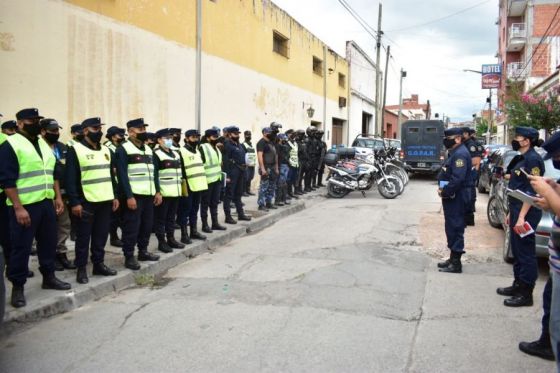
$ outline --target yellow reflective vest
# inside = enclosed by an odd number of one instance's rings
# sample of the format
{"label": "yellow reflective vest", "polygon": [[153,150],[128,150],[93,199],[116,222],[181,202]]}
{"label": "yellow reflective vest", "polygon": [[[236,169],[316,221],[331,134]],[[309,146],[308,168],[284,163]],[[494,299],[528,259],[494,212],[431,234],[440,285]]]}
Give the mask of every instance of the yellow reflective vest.
{"label": "yellow reflective vest", "polygon": [[111,154],[109,149],[101,145],[99,150],[94,150],[87,147],[80,143],[76,143],[74,146],[79,164],[81,175],[81,183],[85,199],[89,202],[103,202],[115,199],[111,176]]}
{"label": "yellow reflective vest", "polygon": [[131,189],[133,194],[137,195],[154,196],[156,193],[154,178],[153,155],[151,148],[148,145],[144,146],[144,150],[142,150],[137,147],[130,141],[125,141],[122,145],[127,154],[128,167],[127,168],[127,173]]}
{"label": "yellow reflective vest", "polygon": [[206,143],[201,145],[205,158],[204,167],[206,175],[207,183],[210,184],[221,180],[222,176],[222,155],[221,151],[215,148],[209,143]]}
{"label": "yellow reflective vest", "polygon": [[178,197],[182,195],[182,188],[181,184],[182,180],[181,159],[179,154],[176,150],[171,150],[174,156],[172,157],[158,147],[154,152],[160,161],[158,173],[159,178],[160,192],[163,197]]}
{"label": "yellow reflective vest", "polygon": [[188,185],[190,191],[196,192],[201,191],[209,189],[208,188],[205,171],[201,156],[197,150],[195,153],[193,153],[182,146],[180,150],[182,156]]}

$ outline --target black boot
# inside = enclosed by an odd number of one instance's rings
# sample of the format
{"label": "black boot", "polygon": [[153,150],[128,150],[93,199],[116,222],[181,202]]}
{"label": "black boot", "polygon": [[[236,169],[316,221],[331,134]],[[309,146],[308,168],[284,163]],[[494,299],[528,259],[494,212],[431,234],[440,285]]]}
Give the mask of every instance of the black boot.
{"label": "black boot", "polygon": [[237,224],[237,221],[230,215],[226,215],[225,222],[227,224],[233,224],[231,225]]}
{"label": "black boot", "polygon": [[442,262],[439,262],[437,265],[438,268],[444,268],[448,267],[451,263],[451,259],[450,258]]}
{"label": "black boot", "polygon": [[181,237],[180,239],[181,243],[185,244],[187,245],[192,243],[192,242],[188,234],[188,230],[186,224],[185,226],[181,226]]}
{"label": "black boot", "polygon": [[197,231],[197,229],[196,225],[192,224],[190,226],[190,238],[193,239],[201,240],[205,240],[208,238]]}
{"label": "black boot", "polygon": [[76,269],[76,267],[74,263],[68,259],[67,254],[65,253],[60,253],[56,255],[57,262],[58,260],[64,269]]}
{"label": "black boot", "polygon": [[69,283],[62,281],[56,277],[54,273],[43,273],[42,289],[64,290],[68,290],[71,289],[71,285]]}
{"label": "black boot", "polygon": [[158,250],[164,253],[169,253],[173,251],[171,247],[167,243],[163,234],[160,234],[156,235],[158,242]]}
{"label": "black boot", "polygon": [[124,245],[118,236],[116,229],[115,231],[111,232],[110,235],[110,245],[116,247],[121,247]]}
{"label": "black boot", "polygon": [[55,267],[55,271],[64,271],[64,267],[58,258],[59,257],[55,257],[55,262],[54,260]]}
{"label": "black boot", "polygon": [[219,224],[219,221],[217,216],[213,216],[211,217],[212,221],[212,224],[211,229],[214,230],[227,230],[227,228],[226,227]]}
{"label": "black boot", "polygon": [[519,349],[523,352],[530,355],[539,357],[547,360],[554,361],[555,359],[552,348],[549,335],[541,336],[541,338],[532,342],[519,342]]}
{"label": "black boot", "polygon": [[449,273],[462,273],[462,268],[461,259],[462,253],[451,251],[450,263],[447,267],[441,268],[439,270],[440,272]]}
{"label": "black boot", "polygon": [[203,219],[205,220],[202,220],[202,232],[207,233],[212,233],[212,229],[208,224],[207,219]]}
{"label": "black boot", "polygon": [[497,288],[497,294],[505,296],[514,296],[519,295],[519,282],[516,280],[514,280],[512,286],[507,287]]}
{"label": "black boot", "polygon": [[508,307],[512,307],[533,306],[533,299],[532,294],[534,286],[528,285],[519,280],[519,294],[515,295],[510,298],[504,300],[504,305]]}
{"label": "black boot", "polygon": [[169,246],[173,249],[182,249],[186,246],[185,245],[179,242],[175,239],[173,234],[167,234],[167,242]]}
{"label": "black boot", "polygon": [[76,281],[81,284],[87,284],[89,281],[87,274],[87,271],[85,266],[81,267],[78,267],[77,270]]}
{"label": "black boot", "polygon": [[279,208],[275,206],[271,203],[267,203],[266,206],[266,208],[271,209],[276,209]]}
{"label": "black boot", "polygon": [[102,261],[101,263],[97,263],[93,264],[93,270],[92,274],[94,275],[107,276],[113,276],[117,274],[117,271],[108,267]]}
{"label": "black boot", "polygon": [[139,250],[138,257],[138,261],[157,261],[160,259],[159,255],[154,254],[149,252],[146,250]]}
{"label": "black boot", "polygon": [[26,300],[24,294],[24,286],[13,285],[11,296],[11,305],[15,308],[20,308],[26,306]]}
{"label": "black boot", "polygon": [[132,255],[133,256],[129,256],[125,257],[125,267],[132,270],[138,270],[142,267],[140,265],[134,256]]}
{"label": "black boot", "polygon": [[239,214],[238,215],[238,221],[251,221],[252,219],[252,217],[248,216],[243,212]]}

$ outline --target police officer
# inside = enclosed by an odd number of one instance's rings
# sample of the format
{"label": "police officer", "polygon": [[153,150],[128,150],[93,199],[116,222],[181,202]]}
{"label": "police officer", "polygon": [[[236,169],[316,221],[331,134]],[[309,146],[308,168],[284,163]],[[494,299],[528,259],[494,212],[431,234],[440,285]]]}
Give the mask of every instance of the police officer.
{"label": "police officer", "polygon": [[180,147],[181,147],[180,143],[181,137],[181,132],[182,132],[180,128],[169,128],[169,131],[172,139],[173,145],[173,150],[179,151]]}
{"label": "police officer", "polygon": [[119,202],[117,198],[117,186],[113,171],[114,167],[113,156],[110,150],[101,144],[103,134],[102,129],[102,123],[99,117],[85,119],[82,123],[84,139],[69,149],[67,157],[67,166],[65,175],[67,192],[72,213],[77,219],[77,234],[75,247],[77,272],[76,279],[78,283],[85,284],[89,282],[86,267],[88,260],[88,254],[91,248],[91,259],[93,266],[93,275],[108,276],[113,276],[118,273],[104,264],[105,250],[104,250],[109,234],[111,212],[118,210]]}
{"label": "police officer", "polygon": [[190,239],[206,240],[206,236],[198,232],[197,227],[197,217],[201,201],[202,195],[208,188],[204,166],[199,150],[200,138],[200,131],[193,129],[185,131],[185,145],[179,149],[182,157],[187,180],[188,192],[188,196],[184,201],[184,205],[180,207],[180,217],[179,217],[181,228],[181,242],[185,243],[186,239],[182,238],[187,234],[187,221],[190,228]]}
{"label": "police officer", "polygon": [[240,137],[240,131],[238,126],[228,126],[227,138],[224,143],[224,169],[226,173],[226,188],[223,205],[224,212],[226,216],[225,222],[228,224],[235,224],[238,222],[232,217],[231,210],[231,203],[233,202],[236,208],[238,221],[250,221],[251,217],[247,216],[244,211],[242,201],[242,195],[245,187],[244,180],[244,175],[246,167],[245,159],[245,152],[239,141]]}
{"label": "police officer", "polygon": [[256,154],[255,149],[252,144],[252,135],[251,131],[247,130],[244,133],[244,141],[242,145],[245,151],[246,155],[246,164],[247,166],[245,174],[245,187],[244,196],[250,196],[255,194],[251,192],[251,183],[253,179],[255,174],[256,158]]}
{"label": "police officer", "polygon": [[147,136],[146,125],[143,118],[127,121],[128,140],[117,148],[115,155],[119,189],[119,193],[125,199],[121,202],[123,218],[122,232],[123,251],[125,258],[125,267],[135,271],[141,268],[134,256],[134,250],[136,243],[138,246],[138,261],[159,261],[159,256],[148,252],[148,247],[150,235],[153,225],[154,206],[160,206],[162,199],[159,185],[159,181],[152,150],[145,143]]}
{"label": "police officer", "polygon": [[475,226],[474,216],[476,201],[476,181],[478,177],[478,170],[480,166],[482,153],[481,146],[472,137],[474,130],[468,127],[464,127],[462,135],[463,137],[463,142],[471,157],[472,167],[470,171],[470,177],[468,181],[469,195],[469,203],[467,204],[465,216],[465,222],[467,226]]}
{"label": "police officer", "polygon": [[305,156],[306,160],[307,160],[303,171],[304,171],[303,179],[304,183],[304,192],[307,193],[313,191],[312,186],[312,180],[316,172],[317,166],[317,151],[315,148],[315,139],[316,127],[310,125],[306,130],[306,136],[303,141],[305,145],[302,147],[306,154]]}
{"label": "police officer", "polygon": [[54,171],[56,160],[51,150],[44,140],[38,137],[41,129],[39,121],[43,119],[36,108],[22,109],[16,114],[18,133],[8,137],[0,146],[0,185],[4,188],[9,208],[9,222],[12,247],[8,269],[8,278],[13,284],[11,303],[16,308],[25,306],[24,286],[28,276],[28,263],[33,239],[37,239],[37,251],[41,273],[43,276],[42,289],[67,290],[71,288],[69,284],[58,279],[55,275],[55,260],[57,240],[56,233],[56,214],[62,213],[64,209],[58,182],[54,177]]}
{"label": "police officer", "polygon": [[[40,123],[41,125],[41,137],[50,147],[56,159],[55,170],[56,179],[59,180],[61,194],[65,208],[68,204],[68,200],[65,189],[65,174],[67,151],[67,147],[59,141],[59,131],[61,128],[56,120],[52,119],[42,119]],[[67,210],[57,216],[57,248],[55,266],[57,271],[61,271],[65,269],[76,269],[76,266],[68,259],[67,255],[68,249],[65,243],[69,237],[71,226],[70,217]]]}
{"label": "police officer", "polygon": [[158,250],[167,253],[172,252],[172,249],[181,249],[185,247],[182,243],[176,241],[174,236],[175,222],[179,200],[182,195],[182,180],[186,177],[184,173],[181,157],[178,150],[174,150],[172,134],[170,129],[160,129],[156,134],[158,144],[155,149],[154,153],[155,155],[154,160],[158,171],[160,190],[162,197],[162,203],[155,208],[155,230],[158,241]]}
{"label": "police officer", "polygon": [[82,141],[84,137],[83,132],[81,125],[82,124],[76,123],[78,124],[73,124],[70,129],[71,131],[71,136],[72,138],[68,141],[66,145],[69,146],[73,146],[75,142],[80,142]]}
{"label": "police officer", "polygon": [[306,135],[304,130],[300,129],[296,131],[296,140],[298,147],[298,159],[299,165],[298,176],[296,186],[295,195],[302,195],[308,192],[304,192],[303,186],[305,176],[309,167],[309,155],[307,149],[307,144],[305,140]]}
{"label": "police officer", "polygon": [[287,181],[289,173],[289,169],[290,147],[287,143],[288,139],[287,135],[283,133],[278,135],[277,151],[278,161],[278,170],[279,168],[277,187],[276,186],[275,205],[280,206],[289,205]]}
{"label": "police officer", "polygon": [[323,179],[324,171],[325,167],[324,160],[327,150],[327,145],[325,141],[323,141],[324,134],[324,130],[318,128],[317,133],[317,141],[319,148],[319,161],[317,175],[315,184],[317,188],[326,186],[322,183]]}
{"label": "police officer", "polygon": [[153,151],[157,143],[157,139],[156,134],[151,132],[147,132],[146,135],[146,139],[145,144],[150,147],[150,148]]}
{"label": "police officer", "polygon": [[317,185],[315,184],[318,172],[321,155],[321,147],[320,140],[318,140],[317,136],[318,129],[311,125],[308,129],[308,148],[310,160],[310,170],[307,181],[306,185],[306,189],[309,191],[313,191],[317,189]]}
{"label": "police officer", "polygon": [[462,273],[461,257],[464,252],[464,248],[465,210],[466,204],[469,200],[468,179],[469,179],[472,165],[470,156],[468,151],[462,142],[462,130],[459,128],[452,128],[444,131],[444,138],[443,143],[449,153],[448,159],[446,160],[438,177],[438,193],[442,200],[445,222],[445,231],[447,239],[448,248],[451,250],[450,259],[438,264],[439,272],[456,273]]}
{"label": "police officer", "polygon": [[[115,153],[117,148],[125,141],[125,129],[115,126],[111,126],[107,131],[106,137],[108,141],[105,141],[103,145],[109,149],[113,157]],[[122,226],[121,206],[119,206],[119,209],[111,212],[110,233],[110,242],[111,246],[118,247],[122,247],[122,242],[118,235],[118,228]],[[114,175],[116,175],[116,167],[113,171]]]}
{"label": "police officer", "polygon": [[263,138],[257,143],[257,156],[259,167],[259,174],[261,178],[258,195],[258,209],[262,211],[267,211],[270,209],[276,209],[277,207],[272,204],[274,198],[276,181],[279,173],[278,164],[277,148],[275,143],[273,141],[273,131],[270,127],[266,127],[262,131]]}
{"label": "police officer", "polygon": [[[207,142],[200,145],[199,151],[204,165],[208,187],[207,191],[203,192],[201,203],[201,209],[202,231],[206,233],[212,233],[213,230],[226,230],[226,227],[219,224],[218,217],[218,206],[220,202],[220,198],[223,180],[222,173],[222,152],[216,147],[218,139],[218,131],[212,128],[205,131],[205,135]],[[212,225],[211,228],[208,223],[208,209],[210,213]]]}
{"label": "police officer", "polygon": [[[507,219],[509,230],[511,247],[514,260],[513,268],[514,280],[512,286],[497,289],[498,294],[512,297],[504,300],[504,305],[509,307],[532,306],[533,302],[532,294],[538,274],[538,265],[535,250],[535,232],[521,237],[528,230],[524,223],[528,223],[535,231],[543,214],[541,210],[510,196],[508,200],[509,212]],[[542,176],[545,170],[543,160],[533,147],[537,144],[539,136],[536,129],[528,127],[516,127],[515,136],[512,142],[512,149],[521,152],[510,163],[506,172],[509,177],[508,188],[512,190],[519,190],[526,193],[536,194],[526,174],[537,176]]]}
{"label": "police officer", "polygon": [[2,122],[1,129],[2,134],[7,135],[5,136],[10,136],[16,133],[17,127],[17,122],[13,120]]}

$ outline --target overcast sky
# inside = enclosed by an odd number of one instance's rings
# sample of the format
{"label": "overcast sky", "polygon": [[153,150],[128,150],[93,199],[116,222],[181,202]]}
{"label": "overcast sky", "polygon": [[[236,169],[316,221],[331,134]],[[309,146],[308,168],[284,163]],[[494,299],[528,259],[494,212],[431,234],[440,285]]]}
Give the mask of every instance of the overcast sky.
{"label": "overcast sky", "polygon": [[[383,30],[386,34],[384,45],[391,45],[392,65],[389,71],[387,104],[398,104],[399,78],[398,72],[402,66],[409,74],[404,82],[403,97],[409,97],[411,93],[419,93],[421,101],[430,100],[433,106],[433,111],[451,117],[452,121],[471,120],[472,114],[484,108],[488,91],[480,89],[480,75],[463,71],[463,69],[480,70],[483,63],[498,63],[494,56],[497,50],[497,28],[495,24],[498,14],[498,0],[466,0],[428,0],[424,1],[410,0],[392,0],[383,2]],[[338,53],[345,56],[345,40],[355,40],[375,61],[375,41],[352,17],[337,0],[272,0]],[[378,2],[370,0],[346,0],[372,27],[377,28]],[[460,14],[428,25],[401,30],[405,28],[425,23],[463,10],[478,4],[482,4]],[[384,68],[385,55],[383,50],[382,59]]]}

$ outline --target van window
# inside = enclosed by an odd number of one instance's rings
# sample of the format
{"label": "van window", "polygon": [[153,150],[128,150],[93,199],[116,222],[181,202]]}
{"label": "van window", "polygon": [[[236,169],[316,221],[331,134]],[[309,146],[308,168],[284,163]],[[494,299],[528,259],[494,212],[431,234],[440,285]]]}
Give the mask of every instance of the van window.
{"label": "van window", "polygon": [[425,130],[427,133],[433,133],[437,132],[437,128],[433,127],[426,127]]}
{"label": "van window", "polygon": [[409,127],[409,132],[415,133],[419,132],[419,128],[413,127]]}

